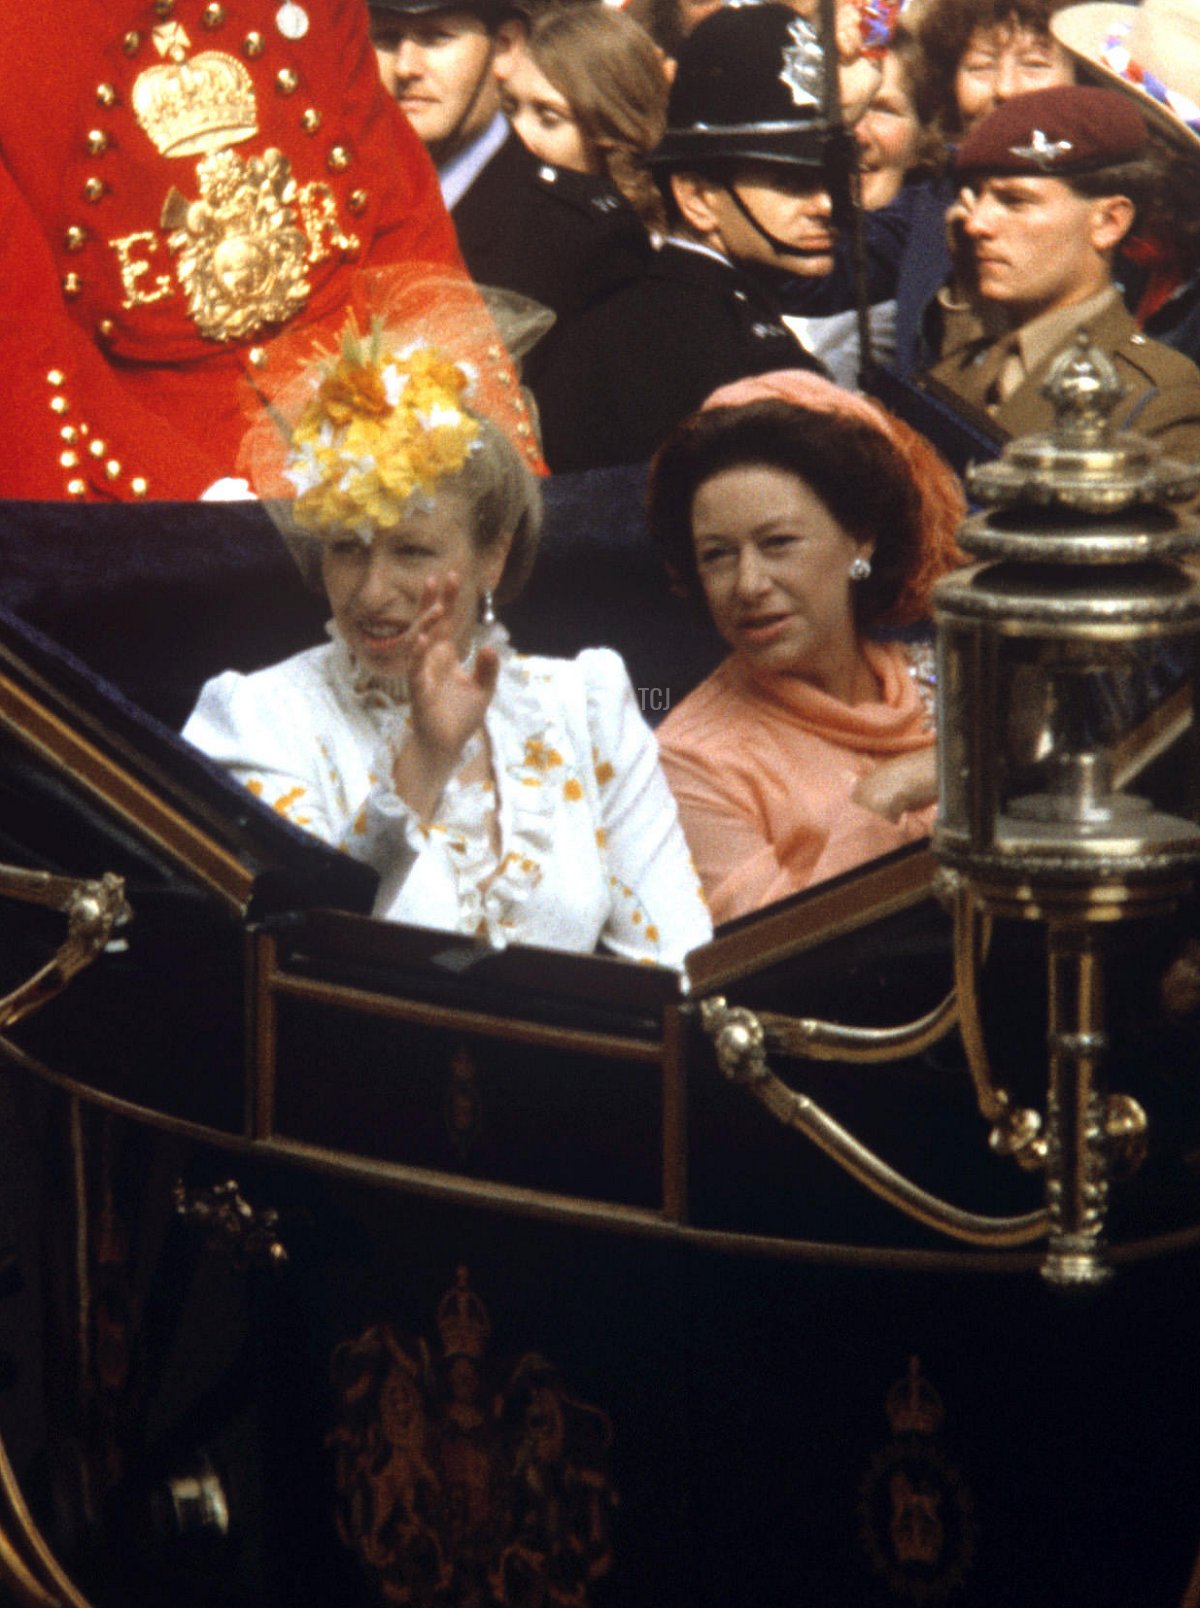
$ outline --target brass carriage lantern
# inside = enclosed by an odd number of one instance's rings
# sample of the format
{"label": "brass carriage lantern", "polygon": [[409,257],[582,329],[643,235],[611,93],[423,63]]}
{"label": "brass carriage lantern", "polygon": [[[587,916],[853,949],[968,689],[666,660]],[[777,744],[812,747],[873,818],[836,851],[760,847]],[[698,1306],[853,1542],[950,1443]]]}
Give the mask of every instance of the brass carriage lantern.
{"label": "brass carriage lantern", "polygon": [[[1044,1273],[1056,1285],[1086,1285],[1103,1280],[1108,1181],[1118,1150],[1137,1141],[1146,1120],[1134,1101],[1106,1089],[1102,935],[1107,924],[1167,912],[1187,889],[1200,855],[1195,789],[1177,765],[1150,765],[1189,723],[1200,622],[1200,582],[1180,560],[1200,548],[1200,521],[1173,509],[1200,491],[1200,466],[1172,461],[1143,436],[1113,432],[1108,421],[1122,390],[1111,362],[1082,334],[1046,379],[1057,420],[1051,432],[1012,442],[998,461],[968,471],[969,490],[985,511],[967,519],[959,540],[980,563],[943,579],[935,594],[939,695],[939,816],[932,843],[947,889],[956,896],[958,928],[996,916],[1041,921],[1047,928],[1049,1066],[1044,1134],[1036,1120],[1007,1137],[1024,1165],[1046,1167],[1050,1234]],[[978,941],[956,930],[960,966],[978,964]],[[959,971],[960,1011],[975,981]]]}

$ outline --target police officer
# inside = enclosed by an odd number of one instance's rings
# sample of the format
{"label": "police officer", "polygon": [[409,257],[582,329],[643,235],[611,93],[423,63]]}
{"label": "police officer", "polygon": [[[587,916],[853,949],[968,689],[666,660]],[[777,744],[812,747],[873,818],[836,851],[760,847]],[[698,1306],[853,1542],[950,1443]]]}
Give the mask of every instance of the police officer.
{"label": "police officer", "polygon": [[701,22],[682,47],[668,107],[668,130],[651,160],[667,209],[671,233],[640,280],[604,300],[577,327],[553,375],[544,377],[541,396],[545,456],[555,471],[646,461],[674,426],[719,385],[755,373],[798,366],[821,370],[782,320],[774,286],[784,276],[828,274],[837,238],[833,194],[842,193],[853,146],[835,117],[827,115],[826,57],[812,25],[783,4],[724,8]]}
{"label": "police officer", "polygon": [[[468,269],[478,284],[519,292],[555,312],[561,326],[598,297],[640,272],[650,253],[649,239],[635,214],[604,180],[547,165],[527,150],[501,113],[498,71],[502,71],[525,26],[509,0],[371,0],[371,33],[384,83],[409,118],[433,158]],[[536,395],[538,366],[559,333],[554,330],[530,356],[525,375]]]}
{"label": "police officer", "polygon": [[1113,424],[1158,439],[1169,453],[1189,459],[1200,451],[1200,371],[1187,357],[1143,335],[1123,303],[1113,276],[1114,259],[1156,180],[1156,170],[1146,162],[1147,134],[1140,112],[1129,98],[1114,90],[1072,84],[1021,95],[995,109],[967,135],[953,162],[962,189],[955,212],[964,266],[989,329],[932,367],[929,378],[965,408],[984,413],[998,430],[1012,437],[1045,430],[1053,424],[1053,408],[1042,387],[1049,370],[1082,329],[1112,359],[1123,389]]}
{"label": "police officer", "polygon": [[14,226],[0,240],[0,328],[26,356],[19,383],[0,392],[0,492],[87,499],[191,498],[233,471],[243,430],[242,388],[269,359],[270,343],[280,332],[341,326],[361,268],[412,262],[463,272],[454,236],[426,151],[380,86],[361,0],[56,0],[53,6],[5,9],[0,25],[0,145],[6,169],[0,199]]}

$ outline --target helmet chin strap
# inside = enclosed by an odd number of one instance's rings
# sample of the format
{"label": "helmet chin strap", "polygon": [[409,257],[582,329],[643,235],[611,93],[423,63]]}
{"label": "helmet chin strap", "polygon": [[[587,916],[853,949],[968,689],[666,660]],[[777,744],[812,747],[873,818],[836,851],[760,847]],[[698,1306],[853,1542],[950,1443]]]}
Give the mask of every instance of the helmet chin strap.
{"label": "helmet chin strap", "polygon": [[777,253],[794,256],[804,254],[796,246],[771,233],[754,215],[739,193],[734,183],[730,181],[723,186],[744,219],[760,237]]}
{"label": "helmet chin strap", "polygon": [[493,81],[493,64],[496,53],[496,40],[492,35],[486,61],[479,75],[471,97],[454,127],[445,138],[437,142],[436,162],[440,164],[457,155],[475,136],[468,139],[463,137],[463,131],[470,127],[481,102]]}

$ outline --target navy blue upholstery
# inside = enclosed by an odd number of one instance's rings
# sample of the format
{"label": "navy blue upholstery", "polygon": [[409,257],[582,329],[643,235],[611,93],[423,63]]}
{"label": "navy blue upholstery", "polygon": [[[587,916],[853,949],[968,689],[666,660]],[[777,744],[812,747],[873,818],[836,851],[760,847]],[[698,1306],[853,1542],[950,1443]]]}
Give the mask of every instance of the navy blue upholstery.
{"label": "navy blue upholstery", "polygon": [[[0,606],[41,630],[164,724],[178,728],[188,716],[203,680],[227,668],[255,669],[321,640],[326,611],[323,601],[306,590],[264,510],[255,503],[107,505],[0,502]],[[556,477],[546,483],[547,518],[541,553],[527,592],[504,615],[518,648],[571,656],[585,646],[610,645],[623,654],[649,720],[657,719],[717,663],[721,649],[709,624],[672,594],[643,522],[644,469],[630,468]]]}

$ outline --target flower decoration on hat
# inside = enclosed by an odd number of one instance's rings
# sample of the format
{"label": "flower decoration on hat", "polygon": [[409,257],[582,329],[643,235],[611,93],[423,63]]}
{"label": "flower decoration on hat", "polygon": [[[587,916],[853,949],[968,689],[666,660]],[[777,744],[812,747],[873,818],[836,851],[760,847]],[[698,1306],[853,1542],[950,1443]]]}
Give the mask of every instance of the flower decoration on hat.
{"label": "flower decoration on hat", "polygon": [[505,436],[529,472],[544,474],[536,424],[515,361],[554,322],[551,312],[522,296],[478,287],[464,276],[415,265],[393,265],[359,274],[353,304],[343,315],[340,334],[304,330],[282,334],[264,349],[261,362],[250,371],[244,399],[248,421],[238,465],[284,535],[330,536],[348,530],[368,542],[378,529],[394,527],[419,499],[431,500],[443,480],[461,471],[491,426]]}
{"label": "flower decoration on hat", "polygon": [[283,475],[296,491],[292,517],[297,528],[313,533],[346,528],[369,540],[375,530],[399,523],[414,497],[430,497],[442,479],[461,470],[479,438],[480,425],[466,408],[473,381],[468,369],[431,344],[415,344],[394,350],[377,323],[365,339],[352,328],[344,336],[340,354],[326,369],[312,399],[293,428]]}
{"label": "flower decoration on hat", "polygon": [[878,60],[885,54],[905,6],[905,0],[860,0],[860,22],[862,33],[862,51],[865,56]]}
{"label": "flower decoration on hat", "polygon": [[1182,147],[1193,160],[1200,145],[1200,7],[1192,0],[1140,0],[1136,5],[1110,0],[1088,0],[1057,9],[1050,20],[1051,33],[1079,65],[1081,81],[1100,81],[1112,85],[1133,99],[1158,131]]}

